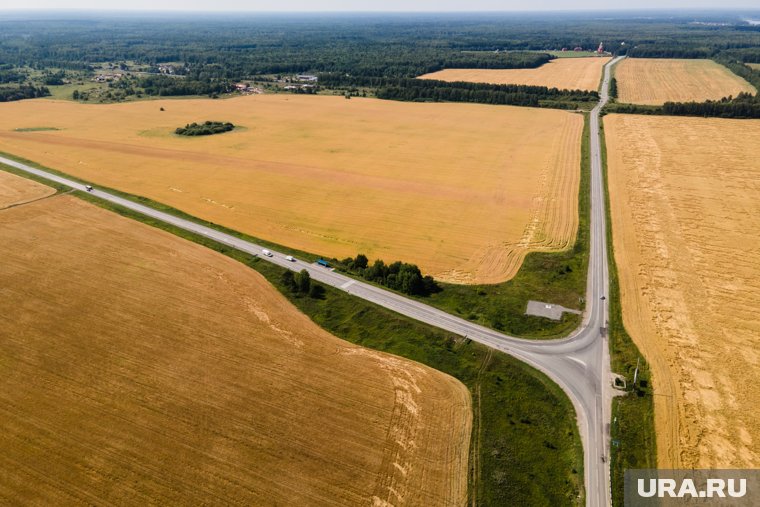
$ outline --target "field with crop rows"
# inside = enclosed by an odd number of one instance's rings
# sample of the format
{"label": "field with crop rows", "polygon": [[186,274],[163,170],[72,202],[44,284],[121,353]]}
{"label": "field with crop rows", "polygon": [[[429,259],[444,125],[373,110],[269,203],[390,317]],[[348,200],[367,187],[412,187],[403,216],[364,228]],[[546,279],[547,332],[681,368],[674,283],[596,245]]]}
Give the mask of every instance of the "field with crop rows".
{"label": "field with crop rows", "polygon": [[[14,317],[0,320],[0,408],[3,430],[0,436],[0,503],[52,505],[68,504],[425,505],[462,506],[466,499],[471,413],[469,392],[458,380],[423,365],[347,343],[322,330],[287,301],[260,274],[231,259],[173,235],[127,219],[67,195],[60,195],[0,211],[0,313]],[[0,171],[0,188],[15,185]]]}
{"label": "field with crop rows", "polygon": [[45,185],[40,184],[33,181],[17,177],[6,172],[0,170],[0,210],[10,207],[16,206],[48,196],[55,193],[54,189]]}
{"label": "field with crop rows", "polygon": [[681,102],[717,100],[730,95],[735,96],[742,92],[756,93],[756,89],[742,78],[734,74],[727,68],[711,60],[689,59],[662,59],[628,58],[616,66],[615,71],[618,87],[618,102],[648,105],[660,105],[666,102]]}
{"label": "field with crop rows", "polygon": [[419,76],[423,79],[434,79],[451,82],[457,81],[490,83],[495,84],[510,84],[555,87],[560,89],[581,90],[593,91],[598,89],[602,73],[602,68],[611,59],[607,57],[582,57],[572,58],[566,57],[553,60],[535,69],[447,69]]}
{"label": "field with crop rows", "polygon": [[760,423],[756,413],[760,402],[760,387],[756,381],[760,360],[760,318],[757,307],[760,295],[760,164],[756,148],[760,143],[760,121],[652,116],[608,115],[604,120],[608,149],[608,163],[615,258],[619,272],[624,325],[652,367],[655,391],[655,418],[659,468],[757,468],[760,464]]}
{"label": "field with crop rows", "polygon": [[[199,217],[292,248],[338,258],[364,253],[371,258],[412,262],[442,280],[466,283],[497,283],[512,277],[529,251],[564,249],[573,243],[577,228],[577,203],[582,115],[556,110],[465,104],[424,104],[324,96],[262,95],[223,100],[173,100],[103,105],[91,105],[49,100],[31,100],[0,105],[0,140],[2,150],[99,184],[151,198]],[[174,135],[175,127],[206,120],[229,121],[240,127],[225,134],[190,138]],[[60,130],[33,130],[41,126]]]}

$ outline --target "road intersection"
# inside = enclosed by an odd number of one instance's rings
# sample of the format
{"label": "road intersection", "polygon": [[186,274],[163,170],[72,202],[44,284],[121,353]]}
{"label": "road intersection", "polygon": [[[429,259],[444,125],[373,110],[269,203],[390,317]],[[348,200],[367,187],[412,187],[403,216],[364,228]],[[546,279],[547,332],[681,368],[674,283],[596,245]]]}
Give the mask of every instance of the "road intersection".
{"label": "road intersection", "polygon": [[208,238],[294,271],[307,270],[313,279],[409,317],[468,338],[516,357],[546,374],[566,392],[575,407],[580,434],[583,442],[586,503],[589,507],[610,506],[609,439],[609,422],[613,390],[611,381],[610,362],[606,331],[608,312],[606,301],[609,286],[606,235],[606,219],[599,125],[599,112],[608,99],[610,68],[621,59],[617,57],[606,65],[601,88],[600,101],[590,114],[591,198],[591,225],[589,267],[586,298],[587,306],[581,327],[568,337],[556,340],[536,341],[512,337],[460,318],[417,301],[333,271],[324,267],[298,260],[290,261],[285,255],[267,247],[273,254],[272,258],[260,255],[264,247],[191,221],[142,205],[96,188],[88,189],[85,184],[0,156],[0,162],[39,177],[62,184],[161,221]]}

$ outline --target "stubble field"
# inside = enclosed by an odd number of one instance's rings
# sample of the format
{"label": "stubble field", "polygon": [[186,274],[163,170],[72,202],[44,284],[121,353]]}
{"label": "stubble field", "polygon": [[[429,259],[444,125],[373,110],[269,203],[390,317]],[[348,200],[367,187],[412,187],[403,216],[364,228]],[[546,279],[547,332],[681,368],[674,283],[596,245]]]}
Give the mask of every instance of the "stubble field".
{"label": "stubble field", "polygon": [[[577,228],[577,202],[582,116],[563,111],[464,104],[420,104],[323,96],[265,95],[223,100],[171,100],[108,105],[90,105],[48,100],[25,101],[0,105],[0,149],[87,180],[162,202],[196,216],[289,247],[337,258],[364,253],[371,258],[412,262],[441,280],[466,283],[497,283],[513,277],[528,251],[564,249],[573,243]],[[231,121],[244,128],[220,135],[190,139],[172,134],[175,127],[206,120]],[[44,125],[61,130],[16,132]]]}
{"label": "stubble field", "polygon": [[40,184],[33,181],[17,177],[6,172],[0,170],[0,210],[10,207],[16,206],[49,196],[55,193],[54,189],[45,185]]}
{"label": "stubble field", "polygon": [[433,79],[451,82],[459,81],[498,84],[508,84],[555,87],[561,89],[594,91],[598,89],[604,65],[611,59],[607,57],[580,57],[578,58],[557,58],[537,68],[531,69],[446,69],[418,77],[422,79]]}
{"label": "stubble field", "polygon": [[760,122],[740,120],[609,115],[604,120],[607,141],[612,222],[615,256],[619,270],[624,324],[652,367],[655,392],[655,421],[659,468],[755,468],[760,466],[760,425],[756,410],[760,403],[760,388],[756,380],[760,367],[760,319],[757,306],[760,299],[760,166],[755,150],[760,142]]}
{"label": "stubble field", "polygon": [[423,505],[463,505],[467,495],[467,457],[471,427],[470,393],[459,381],[423,365],[347,343],[325,332],[297,310],[255,271],[210,250],[62,194],[0,211],[0,312],[14,318],[0,320],[0,418],[4,430],[0,436],[0,498],[9,504],[68,504]]}
{"label": "stubble field", "polygon": [[756,93],[756,89],[742,78],[734,74],[727,68],[711,60],[699,59],[663,59],[627,58],[615,67],[615,75],[618,86],[618,102],[651,105],[660,105],[666,102],[681,102],[717,100],[730,95],[735,96],[742,92]]}

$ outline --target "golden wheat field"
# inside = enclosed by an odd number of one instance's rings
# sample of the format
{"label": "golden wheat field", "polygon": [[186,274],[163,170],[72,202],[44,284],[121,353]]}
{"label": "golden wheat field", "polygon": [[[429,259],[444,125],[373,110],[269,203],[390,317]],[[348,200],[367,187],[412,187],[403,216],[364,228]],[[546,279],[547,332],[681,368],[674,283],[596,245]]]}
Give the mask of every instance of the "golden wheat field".
{"label": "golden wheat field", "polygon": [[16,206],[51,195],[55,193],[54,189],[45,185],[40,184],[33,181],[17,177],[4,171],[0,171],[0,210],[10,207]]}
{"label": "golden wheat field", "polygon": [[755,468],[760,466],[760,386],[756,380],[760,369],[760,234],[760,160],[755,149],[760,143],[760,121],[620,115],[610,115],[604,118],[609,157],[609,176],[615,256],[619,273],[625,326],[653,368],[658,459],[659,468]]}
{"label": "golden wheat field", "polygon": [[605,57],[581,57],[577,58],[557,58],[537,68],[531,69],[446,69],[418,77],[422,79],[435,79],[450,82],[460,81],[469,82],[478,82],[496,84],[510,84],[555,87],[560,89],[583,90],[594,91],[599,88],[603,67],[611,58]]}
{"label": "golden wheat field", "polygon": [[627,58],[616,66],[615,75],[618,86],[618,102],[648,105],[659,105],[665,102],[681,102],[715,100],[731,95],[735,96],[742,92],[756,93],[756,89],[742,78],[733,73],[727,68],[711,60],[701,59],[663,59]]}
{"label": "golden wheat field", "polygon": [[[63,101],[33,100],[0,105],[0,149],[99,184],[152,198],[202,218],[297,249],[338,258],[364,253],[369,257],[412,262],[439,279],[467,283],[501,282],[513,276],[528,251],[564,249],[573,242],[576,234],[582,116],[564,111],[464,104],[424,104],[322,96],[264,95],[222,100],[170,100],[108,105],[87,105]],[[244,128],[220,135],[190,138],[173,135],[174,127],[205,120],[231,121]],[[57,131],[15,132],[15,128],[56,127]]]}
{"label": "golden wheat field", "polygon": [[460,381],[415,362],[352,345],[325,332],[297,310],[258,273],[220,254],[86,203],[70,195],[59,195],[0,211],[0,313],[14,317],[0,320],[0,424],[0,503],[20,505],[464,505],[467,495],[467,457],[471,426],[470,396]]}

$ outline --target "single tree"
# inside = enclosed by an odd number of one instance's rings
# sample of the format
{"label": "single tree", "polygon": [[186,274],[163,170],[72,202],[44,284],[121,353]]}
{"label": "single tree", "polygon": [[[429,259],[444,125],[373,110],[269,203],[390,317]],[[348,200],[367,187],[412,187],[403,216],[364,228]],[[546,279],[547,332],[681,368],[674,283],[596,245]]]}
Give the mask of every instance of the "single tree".
{"label": "single tree", "polygon": [[295,280],[297,284],[298,291],[304,294],[308,294],[310,289],[311,283],[310,276],[307,270],[303,269],[295,276]]}
{"label": "single tree", "polygon": [[287,269],[282,275],[281,280],[283,284],[286,288],[292,292],[298,291],[298,286],[293,272]]}

